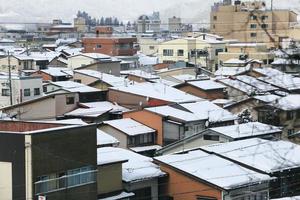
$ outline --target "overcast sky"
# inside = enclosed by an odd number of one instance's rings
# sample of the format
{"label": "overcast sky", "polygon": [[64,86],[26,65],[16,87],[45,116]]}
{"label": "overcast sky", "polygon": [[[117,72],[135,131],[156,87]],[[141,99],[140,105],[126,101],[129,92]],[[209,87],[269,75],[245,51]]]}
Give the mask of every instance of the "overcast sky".
{"label": "overcast sky", "polygon": [[[63,20],[71,22],[78,10],[84,10],[94,17],[107,16],[115,16],[125,20],[133,20],[143,13],[149,14],[154,10],[161,12],[163,18],[175,15],[184,18],[185,22],[190,22],[188,23],[203,21],[207,21],[210,7],[216,0],[0,0],[0,22],[4,21],[33,22],[37,21],[42,22],[48,22],[55,18],[62,18]],[[300,11],[300,0],[274,0],[275,7],[280,8],[291,8]],[[265,0],[268,3],[272,0]]]}

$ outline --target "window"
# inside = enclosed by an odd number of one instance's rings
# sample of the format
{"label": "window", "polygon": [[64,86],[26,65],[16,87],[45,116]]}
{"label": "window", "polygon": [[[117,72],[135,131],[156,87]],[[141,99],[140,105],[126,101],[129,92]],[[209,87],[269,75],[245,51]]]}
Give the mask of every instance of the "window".
{"label": "window", "polygon": [[212,197],[199,196],[198,195],[197,200],[217,200],[217,198],[213,197]]}
{"label": "window", "polygon": [[151,50],[154,50],[156,48],[153,46],[149,46],[150,51]]}
{"label": "window", "polygon": [[261,20],[267,20],[268,18],[268,16],[263,16],[262,15]]}
{"label": "window", "polygon": [[163,56],[173,56],[173,50],[171,49],[164,49],[163,52]]}
{"label": "window", "polygon": [[101,44],[97,44],[96,47],[98,49],[102,48],[102,45]]}
{"label": "window", "polygon": [[256,15],[252,15],[250,18],[253,20],[257,20],[257,16]]}
{"label": "window", "polygon": [[81,79],[74,79],[74,82],[81,83],[82,82]]}
{"label": "window", "polygon": [[34,94],[35,96],[40,95],[40,88],[34,88]]}
{"label": "window", "polygon": [[2,89],[2,96],[10,96],[10,94],[9,89]]}
{"label": "window", "polygon": [[215,51],[215,55],[218,56],[218,54],[224,51],[223,49],[216,49]]}
{"label": "window", "polygon": [[177,56],[184,56],[184,50],[180,49],[179,49],[177,53]]}
{"label": "window", "polygon": [[286,114],[286,119],[289,120],[293,120],[294,118],[294,112],[292,111],[288,111]]}
{"label": "window", "polygon": [[250,28],[252,29],[256,29],[257,27],[257,25],[255,24],[250,24]]}
{"label": "window", "polygon": [[30,91],[30,89],[24,89],[24,96],[31,96]]}
{"label": "window", "polygon": [[212,18],[216,21],[217,20],[217,16],[215,16]]}
{"label": "window", "polygon": [[250,36],[253,37],[257,37],[257,33],[250,33]]}
{"label": "window", "polygon": [[262,24],[261,27],[263,29],[267,29],[268,28],[268,24]]}
{"label": "window", "polygon": [[66,97],[66,104],[69,105],[70,105],[75,103],[75,98],[73,97]]}
{"label": "window", "polygon": [[47,87],[45,86],[43,86],[43,92],[46,93],[47,93]]}
{"label": "window", "polygon": [[219,139],[219,136],[215,135],[205,135],[203,136],[204,140],[217,141],[219,141],[220,137]]}

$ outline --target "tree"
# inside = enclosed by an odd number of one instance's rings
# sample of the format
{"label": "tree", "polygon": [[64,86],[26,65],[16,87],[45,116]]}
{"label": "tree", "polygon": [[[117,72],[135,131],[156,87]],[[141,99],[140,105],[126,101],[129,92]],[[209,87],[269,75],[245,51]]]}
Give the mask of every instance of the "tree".
{"label": "tree", "polygon": [[116,18],[114,18],[113,23],[114,26],[119,26],[120,24],[119,25],[119,20]]}
{"label": "tree", "polygon": [[105,22],[104,17],[101,17],[100,21],[100,25],[103,26],[105,25]]}
{"label": "tree", "polygon": [[253,122],[253,117],[252,119],[251,112],[247,109],[245,109],[245,110],[241,112],[238,116],[238,120],[239,124],[247,123],[252,122]]}
{"label": "tree", "polygon": [[129,20],[127,23],[127,27],[131,27],[131,22]]}

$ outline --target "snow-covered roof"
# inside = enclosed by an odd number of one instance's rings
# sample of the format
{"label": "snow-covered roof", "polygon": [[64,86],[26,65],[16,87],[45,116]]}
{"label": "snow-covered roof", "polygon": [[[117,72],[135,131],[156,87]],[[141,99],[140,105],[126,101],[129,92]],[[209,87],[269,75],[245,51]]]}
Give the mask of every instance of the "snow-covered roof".
{"label": "snow-covered roof", "polygon": [[265,77],[260,77],[259,80],[261,80],[267,83],[269,83],[275,86],[289,90],[299,90],[300,88],[300,78],[292,76],[292,75],[287,74],[283,74],[281,75],[277,75]]}
{"label": "snow-covered roof", "polygon": [[146,79],[159,79],[160,77],[156,75],[152,74],[142,70],[128,70],[124,71],[121,71],[121,74],[124,75],[131,75],[139,77]]}
{"label": "snow-covered roof", "polygon": [[72,111],[65,114],[65,116],[82,117],[88,117],[93,118],[98,117],[110,111],[110,108],[79,108],[77,109],[76,109]]}
{"label": "snow-covered roof", "polygon": [[159,106],[157,107],[145,108],[145,110],[147,110],[165,117],[172,117],[174,120],[174,118],[184,122],[189,122],[203,120],[208,118],[200,118],[196,115],[194,113],[182,110],[169,106]]}
{"label": "snow-covered roof", "polygon": [[119,193],[119,194],[104,198],[98,198],[98,200],[117,200],[128,199],[130,197],[135,196],[135,194],[131,192],[130,193],[126,192],[122,191],[124,192]]}
{"label": "snow-covered roof", "polygon": [[[97,60],[110,60],[111,58],[111,56],[105,54],[97,53],[82,53],[80,54],[74,56],[78,56],[83,56],[91,58]],[[73,56],[71,56],[71,57],[75,57]]]}
{"label": "snow-covered roof", "polygon": [[236,79],[226,78],[222,79],[217,80],[219,81],[219,82],[224,84],[228,86],[229,87],[231,87],[243,92],[244,93],[248,94],[249,96],[252,93],[257,91],[257,88],[253,86],[247,84]]}
{"label": "snow-covered roof", "polygon": [[275,126],[265,124],[258,122],[252,122],[248,123],[242,124],[228,126],[213,128],[209,128],[212,130],[234,139],[241,138],[251,137],[269,134],[278,133],[282,131],[281,129]]}
{"label": "snow-covered roof", "polygon": [[23,53],[18,55],[14,55],[17,59],[22,60],[30,60],[41,61],[48,60],[46,61],[51,62],[52,60],[60,55],[60,53],[52,51],[48,52],[30,52],[27,56],[27,53],[25,52]]}
{"label": "snow-covered roof", "polygon": [[129,118],[123,118],[125,119],[112,120],[108,121],[104,121],[103,123],[108,125],[130,136],[140,135],[143,134],[152,133],[156,131],[156,130],[153,129],[134,120]]}
{"label": "snow-covered roof", "polygon": [[159,166],[153,163],[152,164],[153,159],[139,154],[129,150],[118,148],[108,147],[104,147],[102,148],[98,148],[97,153],[97,161],[98,165],[112,161],[117,160],[122,160],[126,159],[129,161],[122,164],[122,177],[123,181],[128,182],[134,182],[160,177],[165,175],[165,173],[160,170]]}
{"label": "snow-covered roof", "polygon": [[231,76],[238,75],[248,72],[250,70],[250,66],[249,65],[245,67],[224,67],[224,66],[219,68],[215,73],[215,76]]}
{"label": "snow-covered roof", "polygon": [[223,89],[227,87],[222,84],[218,83],[212,80],[201,80],[197,81],[190,81],[187,83],[195,87],[199,88],[203,90],[208,90]]}
{"label": "snow-covered roof", "polygon": [[236,120],[237,118],[237,116],[222,108],[209,101],[198,101],[200,102],[190,103],[184,103],[179,105],[181,106],[193,113],[198,117],[201,119],[208,119],[210,123],[211,122],[220,122],[225,121]]}
{"label": "snow-covered roof", "polygon": [[94,102],[84,103],[80,103],[80,105],[85,107],[88,108],[101,108],[110,110],[111,113],[122,112],[130,111],[128,109],[117,104],[106,101],[102,101],[100,102]]}
{"label": "snow-covered roof", "polygon": [[93,70],[76,70],[73,72],[77,73],[75,72],[82,74],[92,77],[96,78],[112,86],[113,87],[122,86],[124,85],[126,80],[124,78],[115,76],[110,74],[103,73]]}
{"label": "snow-covered roof", "polygon": [[138,54],[139,58],[139,61],[140,65],[146,66],[149,65],[154,65],[160,63],[157,61],[159,61],[158,57],[153,57],[147,56],[143,54]]}
{"label": "snow-covered roof", "polygon": [[169,86],[165,85],[161,83],[136,83],[136,84],[125,86],[119,87],[115,87],[111,88],[111,89],[127,93],[138,95],[155,99],[158,99],[163,100],[169,102],[185,102],[201,100],[201,98],[191,95],[181,91]]}
{"label": "snow-covered roof", "polygon": [[61,77],[70,76],[70,72],[68,71],[72,71],[71,70],[67,68],[53,67],[48,67],[48,69],[44,69],[40,71],[50,75],[54,77]]}
{"label": "snow-covered roof", "polygon": [[261,67],[259,68],[255,67],[254,69],[253,67],[253,71],[261,74],[265,76],[273,77],[274,76],[281,76],[285,74],[285,73],[282,72],[276,69],[275,69],[268,67]]}
{"label": "snow-covered roof", "polygon": [[262,101],[266,103],[269,103],[275,101],[277,99],[281,98],[280,96],[271,94],[266,94],[268,95],[264,95],[254,96],[252,97],[258,100]]}
{"label": "snow-covered roof", "polygon": [[192,176],[196,177],[226,190],[233,189],[244,186],[270,180],[270,176],[263,174],[250,170],[230,161],[215,155],[206,153],[200,150],[195,150],[184,153],[168,155],[154,158],[161,162],[171,166]]}
{"label": "snow-covered roof", "polygon": [[299,61],[295,60],[287,59],[286,59],[281,58],[277,59],[273,62],[270,64],[275,65],[298,65],[300,64]]}
{"label": "snow-covered roof", "polygon": [[101,90],[91,87],[87,86],[83,84],[71,81],[60,81],[58,82],[50,82],[49,84],[55,85],[59,87],[64,90],[66,90],[70,92],[78,92],[83,93],[94,92],[98,92]]}
{"label": "snow-covered roof", "polygon": [[270,199],[273,200],[300,200],[300,196],[294,196],[293,197],[289,197],[274,199]]}
{"label": "snow-covered roof", "polygon": [[159,145],[151,145],[149,146],[145,146],[135,147],[129,148],[133,151],[139,153],[152,150],[160,150],[162,147]]}
{"label": "snow-covered roof", "polygon": [[299,110],[300,108],[300,95],[298,94],[293,94],[277,99],[269,104],[270,105],[280,109],[288,111],[293,110]]}
{"label": "snow-covered roof", "polygon": [[195,75],[187,74],[182,74],[180,75],[173,75],[172,77],[182,82],[188,81],[191,80],[195,80],[196,78],[196,76]]}
{"label": "snow-covered roof", "polygon": [[279,89],[267,83],[261,81],[253,77],[245,75],[240,75],[242,76],[236,76],[236,79],[240,81],[250,85],[254,87],[258,90],[262,92],[267,92],[276,90]]}
{"label": "snow-covered roof", "polygon": [[266,44],[262,43],[233,43],[235,44],[230,44],[227,46],[232,47],[253,47],[262,46],[266,46]]}
{"label": "snow-covered roof", "polygon": [[244,164],[268,173],[272,173],[275,172],[293,168],[300,167],[300,156],[299,158],[300,150],[300,146],[286,141],[272,141],[255,138],[254,139],[250,139],[227,143],[218,144],[202,147],[204,149],[208,151],[215,152],[221,155],[237,161]]}

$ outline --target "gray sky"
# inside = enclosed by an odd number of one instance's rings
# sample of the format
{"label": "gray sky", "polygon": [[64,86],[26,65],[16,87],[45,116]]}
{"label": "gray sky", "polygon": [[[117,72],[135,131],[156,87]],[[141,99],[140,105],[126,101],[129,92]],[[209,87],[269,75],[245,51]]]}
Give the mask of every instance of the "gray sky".
{"label": "gray sky", "polygon": [[[207,21],[210,7],[215,0],[0,0],[0,21],[16,21],[21,22],[25,21],[29,22],[33,22],[37,21],[42,22],[48,22],[55,18],[62,18],[63,20],[71,22],[78,10],[84,10],[94,17],[107,16],[115,16],[125,20],[131,20],[136,19],[139,15],[144,13],[148,14],[155,10],[161,12],[163,18],[169,17],[175,15],[184,18],[186,22],[193,23],[191,22]],[[275,7],[280,8],[293,8],[300,11],[300,0],[274,0]],[[272,0],[266,0],[267,3]]]}

